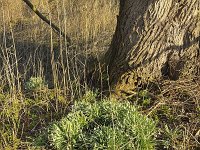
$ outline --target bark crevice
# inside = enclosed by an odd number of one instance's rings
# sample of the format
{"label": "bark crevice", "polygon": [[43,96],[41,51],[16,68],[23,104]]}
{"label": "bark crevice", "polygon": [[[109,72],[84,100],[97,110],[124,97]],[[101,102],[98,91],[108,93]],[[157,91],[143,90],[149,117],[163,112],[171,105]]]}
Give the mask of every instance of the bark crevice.
{"label": "bark crevice", "polygon": [[[106,64],[109,68],[111,83],[114,87],[120,89],[127,88],[134,89],[135,82],[131,80],[139,77],[145,81],[157,80],[163,78],[167,78],[173,80],[177,80],[180,76],[197,75],[200,67],[199,62],[200,62],[199,53],[199,27],[200,23],[199,19],[200,7],[200,2],[197,0],[182,0],[178,1],[168,0],[134,0],[136,1],[128,0],[121,0],[120,3],[121,9],[118,17],[117,26],[110,48],[106,54],[107,61]],[[127,76],[125,81],[124,76]]]}

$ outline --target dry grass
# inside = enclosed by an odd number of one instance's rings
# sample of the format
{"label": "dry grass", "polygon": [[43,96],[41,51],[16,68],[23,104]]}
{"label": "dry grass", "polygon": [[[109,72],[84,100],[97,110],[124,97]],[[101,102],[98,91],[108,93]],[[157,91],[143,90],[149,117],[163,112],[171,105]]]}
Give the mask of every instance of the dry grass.
{"label": "dry grass", "polygon": [[[0,0],[0,121],[0,149],[34,149],[31,142],[34,137],[39,131],[44,129],[53,121],[58,120],[66,114],[69,110],[71,102],[76,97],[81,97],[83,92],[88,89],[87,85],[79,80],[87,75],[86,64],[94,65],[94,61],[98,61],[109,46],[116,23],[116,16],[118,12],[118,0],[32,0],[37,8],[45,15],[62,29],[65,33],[71,37],[73,44],[70,48],[66,47],[66,42],[47,25],[43,22],[20,0]],[[199,79],[185,80],[175,81],[165,81],[158,84],[157,89],[153,88],[154,92],[152,92],[155,97],[150,100],[156,99],[149,106],[144,108],[144,112],[155,119],[159,121],[159,133],[157,139],[159,140],[158,149],[186,149],[198,149],[200,141],[200,132],[199,117],[200,106],[199,101],[200,97],[199,93],[200,87]],[[43,79],[45,85],[40,85],[36,88],[27,90],[27,81],[32,77]],[[147,90],[151,91],[151,86]]]}
{"label": "dry grass", "polygon": [[[116,20],[116,15],[118,12],[118,4],[116,0],[107,1],[105,0],[93,0],[89,1],[85,0],[57,0],[49,1],[45,0],[41,1],[39,0],[33,1],[36,8],[49,18],[53,22],[59,26],[66,34],[70,36],[73,41],[73,44],[71,49],[66,48],[66,42],[53,32],[51,28],[43,22],[20,0],[15,1],[15,3],[11,0],[5,1],[1,0],[1,24],[0,22],[1,30],[1,50],[3,54],[1,56],[5,60],[12,59],[12,62],[7,62],[7,67],[10,66],[16,65],[15,69],[18,73],[18,80],[25,80],[31,76],[38,76],[46,78],[49,80],[54,80],[54,84],[58,80],[64,84],[71,78],[79,78],[79,70],[83,70],[85,66],[87,57],[90,55],[101,55],[108,47],[115,28]],[[73,69],[74,69],[72,74],[69,74],[69,69]],[[10,54],[14,52],[15,58]],[[2,62],[4,67],[6,64]],[[8,68],[3,70],[10,70]]]}
{"label": "dry grass", "polygon": [[199,102],[200,96],[200,78],[181,78],[180,80],[174,81],[167,80],[161,81],[156,86],[149,86],[149,90],[153,93],[152,102],[154,99],[154,103],[148,108],[144,111],[147,115],[152,117],[158,121],[158,125],[159,129],[158,131],[157,138],[158,142],[157,149],[162,149],[189,150],[187,149],[195,150],[200,147],[200,134],[199,136],[200,128],[200,100]]}
{"label": "dry grass", "polygon": [[[37,9],[39,10],[53,22],[61,28],[72,40],[73,44],[70,48],[66,47],[66,42],[59,35],[55,34],[49,26],[43,22],[20,0],[0,0],[0,84],[0,142],[0,149],[16,149],[26,145],[26,149],[30,148],[29,144],[30,140],[40,128],[44,128],[51,122],[60,118],[68,112],[68,107],[74,97],[81,97],[82,91],[87,90],[84,83],[80,83],[80,80],[86,72],[85,68],[89,57],[95,57],[101,55],[108,47],[114,31],[116,22],[116,16],[118,12],[118,4],[117,0],[108,1],[104,0],[36,0],[32,1]],[[30,90],[26,90],[26,83],[31,77],[35,77],[43,79],[48,84],[48,88],[41,88]]]}

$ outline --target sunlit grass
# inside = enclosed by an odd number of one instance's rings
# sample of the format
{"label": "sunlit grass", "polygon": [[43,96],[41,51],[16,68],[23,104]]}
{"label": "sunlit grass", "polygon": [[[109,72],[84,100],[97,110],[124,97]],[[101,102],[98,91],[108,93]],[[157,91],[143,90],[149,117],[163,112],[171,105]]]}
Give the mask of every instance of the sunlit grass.
{"label": "sunlit grass", "polygon": [[[75,97],[81,97],[85,85],[80,84],[80,79],[83,74],[88,55],[105,51],[114,32],[116,21],[115,17],[118,12],[118,2],[114,0],[109,1],[105,0],[54,0],[50,1],[46,0],[36,0],[32,1],[36,8],[44,15],[58,26],[72,39],[73,43],[72,48],[67,49],[64,40],[58,35],[45,23],[35,14],[20,0],[0,0],[0,89],[0,133],[0,149],[16,149],[21,146],[29,146],[29,131],[34,136],[35,132],[40,128],[47,126],[49,122],[58,119],[68,111],[68,106]],[[104,38],[108,39],[107,42],[103,42]],[[101,44],[100,48],[96,47]],[[42,80],[46,81],[44,84]]]}
{"label": "sunlit grass", "polygon": [[114,100],[109,99],[101,101],[95,101],[95,95],[89,94],[86,99],[84,97],[73,105],[72,111],[68,115],[58,122],[55,123],[50,126],[47,133],[36,139],[35,144],[46,146],[45,145],[47,141],[58,150],[71,149],[112,149],[110,150],[119,149],[135,149],[140,150],[149,149],[154,149],[155,143],[154,139],[155,129],[156,123],[144,116],[140,114],[134,106],[127,102],[121,102]]}

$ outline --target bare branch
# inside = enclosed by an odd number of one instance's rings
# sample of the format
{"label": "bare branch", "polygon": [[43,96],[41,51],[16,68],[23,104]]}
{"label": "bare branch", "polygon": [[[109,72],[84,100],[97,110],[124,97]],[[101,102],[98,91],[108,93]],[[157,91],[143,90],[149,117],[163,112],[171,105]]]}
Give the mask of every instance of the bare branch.
{"label": "bare branch", "polygon": [[39,13],[41,12],[37,10],[32,3],[28,0],[23,0],[28,6],[31,10],[35,12],[36,15],[37,13],[37,16],[49,25],[50,25],[52,29],[54,29],[57,33],[62,35],[66,40],[68,44],[67,43],[68,47],[71,43],[71,39],[63,32],[62,32],[60,28],[53,23],[48,19],[47,20],[47,16],[46,18],[42,13]]}

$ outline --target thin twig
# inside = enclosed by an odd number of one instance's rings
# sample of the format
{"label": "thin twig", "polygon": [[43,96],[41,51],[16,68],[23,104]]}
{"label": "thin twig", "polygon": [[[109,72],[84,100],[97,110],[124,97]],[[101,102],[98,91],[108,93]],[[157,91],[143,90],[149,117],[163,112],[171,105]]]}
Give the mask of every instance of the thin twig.
{"label": "thin twig", "polygon": [[23,0],[31,10],[35,12],[35,13],[38,17],[49,25],[50,25],[52,29],[54,29],[57,33],[62,35],[66,40],[68,44],[67,43],[68,46],[71,45],[71,39],[63,32],[62,32],[60,28],[53,23],[38,10],[36,9],[32,3],[28,0]]}

